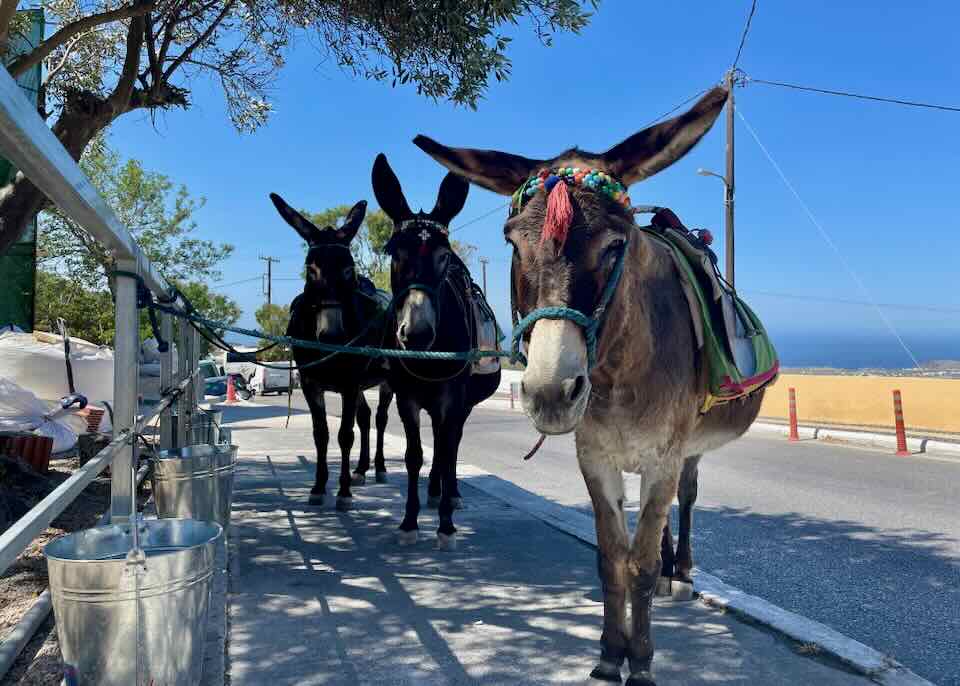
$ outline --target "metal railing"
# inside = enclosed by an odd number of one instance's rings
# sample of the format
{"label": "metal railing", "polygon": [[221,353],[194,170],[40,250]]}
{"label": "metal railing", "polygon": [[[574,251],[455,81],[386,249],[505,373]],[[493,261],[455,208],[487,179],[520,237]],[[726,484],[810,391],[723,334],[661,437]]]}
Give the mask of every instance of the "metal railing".
{"label": "metal railing", "polygon": [[[147,424],[160,415],[160,448],[170,448],[177,444],[170,410],[174,397],[167,393],[145,416],[138,416],[139,316],[137,306],[138,279],[154,294],[167,300],[175,293],[60,143],[5,69],[0,68],[0,157],[6,158],[70,218],[113,253],[117,263],[115,314],[113,441],[0,536],[0,575],[13,561],[106,467],[111,466],[111,522],[124,523],[134,515],[135,463],[138,435]],[[197,403],[203,396],[203,384],[198,372],[199,334],[182,319],[177,327],[178,371],[174,379],[171,350],[161,354],[161,388],[183,390],[176,395],[177,433],[182,446],[191,417],[197,410]],[[173,337],[174,327],[171,315],[161,314],[161,331],[169,342]]]}

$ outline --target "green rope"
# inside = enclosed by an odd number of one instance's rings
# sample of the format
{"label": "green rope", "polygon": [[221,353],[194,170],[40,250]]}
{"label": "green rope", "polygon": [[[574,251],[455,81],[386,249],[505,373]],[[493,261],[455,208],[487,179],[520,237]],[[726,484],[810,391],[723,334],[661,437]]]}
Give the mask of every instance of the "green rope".
{"label": "green rope", "polygon": [[473,361],[491,357],[511,357],[512,352],[472,350],[460,352],[418,351],[388,349],[365,346],[357,346],[341,345],[301,339],[285,336],[277,336],[253,329],[227,325],[201,316],[195,313],[186,313],[171,307],[154,303],[153,308],[207,327],[271,341],[282,345],[312,349],[330,353],[359,355],[376,358],[390,358],[424,360]]}
{"label": "green rope", "polygon": [[[150,297],[138,304],[151,310],[160,311],[201,325],[210,330],[228,331],[242,335],[270,341],[280,345],[311,349],[329,353],[320,359],[297,367],[303,369],[321,364],[339,354],[347,354],[377,358],[419,360],[440,360],[474,362],[486,358],[510,358],[512,362],[520,362],[525,365],[526,360],[520,349],[523,334],[537,321],[544,319],[563,319],[571,321],[583,328],[588,356],[588,366],[591,370],[596,364],[598,335],[604,321],[606,309],[612,299],[623,272],[627,246],[625,242],[592,317],[570,307],[545,307],[534,310],[517,323],[512,334],[511,351],[479,350],[475,349],[459,352],[401,350],[351,345],[363,336],[382,315],[367,324],[364,330],[345,345],[335,344],[268,334],[262,331],[229,325],[203,317],[191,308],[185,312],[168,305],[156,302]],[[391,298],[388,310],[392,308],[400,296],[414,289],[426,291],[432,299],[437,295],[435,289],[423,284],[412,284]],[[134,277],[142,284],[140,277],[134,273],[116,272],[117,275]]]}

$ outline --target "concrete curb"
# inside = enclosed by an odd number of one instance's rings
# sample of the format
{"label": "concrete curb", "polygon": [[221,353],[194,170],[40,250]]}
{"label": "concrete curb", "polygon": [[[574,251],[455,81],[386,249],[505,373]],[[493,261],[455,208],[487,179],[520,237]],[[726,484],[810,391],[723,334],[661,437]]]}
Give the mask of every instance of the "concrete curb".
{"label": "concrete curb", "polygon": [[[848,430],[802,425],[797,428],[801,440],[815,440],[885,450],[893,454],[896,450],[897,444],[895,435],[872,432]],[[912,453],[960,460],[960,444],[937,439],[917,437],[906,437],[908,450]],[[757,421],[750,428],[748,433],[762,433],[773,434],[785,437],[789,436],[789,427],[785,424]]]}
{"label": "concrete curb", "polygon": [[[799,643],[816,646],[821,653],[831,656],[854,670],[886,686],[936,686],[917,675],[892,658],[825,625],[779,607],[763,599],[746,593],[697,568],[695,589],[703,602],[735,613],[774,630]],[[468,477],[466,483],[490,496],[497,498],[594,547],[597,545],[593,519],[588,515],[529,492],[482,469],[468,464],[459,464],[458,478]]]}

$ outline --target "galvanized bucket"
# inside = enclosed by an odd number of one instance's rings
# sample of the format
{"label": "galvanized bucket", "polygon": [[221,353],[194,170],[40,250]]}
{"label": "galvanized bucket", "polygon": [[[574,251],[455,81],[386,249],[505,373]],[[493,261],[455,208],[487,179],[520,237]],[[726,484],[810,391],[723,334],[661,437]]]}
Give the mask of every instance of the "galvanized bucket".
{"label": "galvanized bucket", "polygon": [[213,445],[204,444],[160,452],[153,461],[152,482],[158,517],[163,518],[190,518],[206,521],[216,521],[225,528],[229,527],[237,446],[225,444]]}
{"label": "galvanized bucket", "polygon": [[[195,445],[207,443],[214,444],[226,442],[222,438],[220,426],[222,422],[222,410],[199,410],[188,417],[187,422],[186,441],[187,445]],[[179,417],[175,408],[171,413],[172,431],[175,437],[178,431]]]}
{"label": "galvanized bucket", "polygon": [[222,423],[222,411],[218,410],[199,410],[191,415],[190,424],[188,428],[188,441],[190,445],[194,445],[206,443],[213,445],[220,443],[220,427]]}
{"label": "galvanized bucket", "polygon": [[140,545],[146,555],[145,565],[128,564],[127,555],[133,545],[130,525],[98,527],[67,535],[46,546],[50,587],[64,669],[65,683],[87,686],[123,686],[144,685],[195,686],[201,681],[216,541],[222,536],[222,528],[216,523],[191,520],[140,520]]}

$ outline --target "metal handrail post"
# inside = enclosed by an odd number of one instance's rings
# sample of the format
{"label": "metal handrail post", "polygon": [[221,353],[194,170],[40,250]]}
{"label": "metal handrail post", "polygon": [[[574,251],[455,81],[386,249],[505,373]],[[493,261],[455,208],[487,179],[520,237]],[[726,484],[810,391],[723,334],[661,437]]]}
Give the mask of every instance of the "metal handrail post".
{"label": "metal handrail post", "polygon": [[[114,435],[118,436],[121,431],[130,431],[134,425],[137,411],[139,371],[139,313],[137,307],[137,280],[119,273],[116,277],[114,372],[114,406],[113,421]],[[129,435],[125,446],[117,455],[113,462],[111,474],[111,521],[116,524],[126,523],[132,514],[133,468],[136,445],[135,436]],[[132,260],[118,260],[117,269],[122,272],[139,273],[137,262]]]}
{"label": "metal handrail post", "polygon": [[[179,320],[177,327],[178,333],[177,337],[178,353],[178,380],[182,381],[189,376],[189,326],[185,320]],[[188,385],[177,399],[177,417],[176,446],[183,449],[187,444],[187,425],[189,410],[189,393],[190,389]]]}
{"label": "metal handrail post", "polygon": [[[168,343],[168,350],[160,355],[161,371],[161,390],[166,390],[172,388],[174,384],[173,369],[173,326],[172,315],[165,313],[160,313],[161,338]],[[162,412],[160,418],[160,449],[167,450],[174,448],[173,425],[171,411]]]}
{"label": "metal handrail post", "polygon": [[[190,330],[192,334],[192,373],[196,372],[199,368],[199,364],[202,341],[200,334],[195,327],[191,326]],[[198,404],[204,401],[205,395],[205,384],[203,379],[198,375],[194,375],[194,384],[193,407],[195,412]]]}

